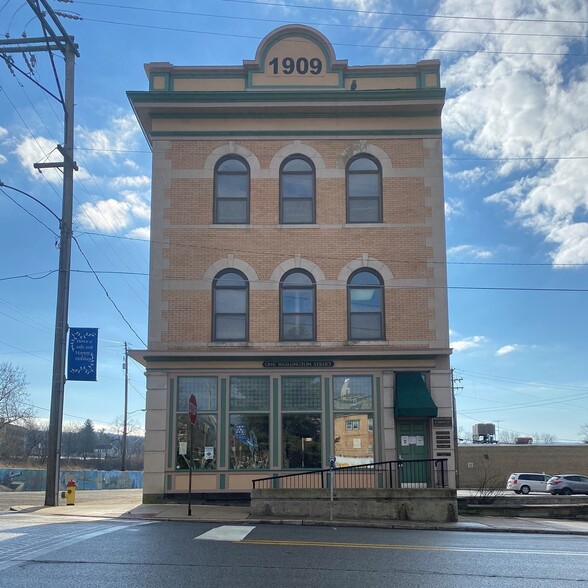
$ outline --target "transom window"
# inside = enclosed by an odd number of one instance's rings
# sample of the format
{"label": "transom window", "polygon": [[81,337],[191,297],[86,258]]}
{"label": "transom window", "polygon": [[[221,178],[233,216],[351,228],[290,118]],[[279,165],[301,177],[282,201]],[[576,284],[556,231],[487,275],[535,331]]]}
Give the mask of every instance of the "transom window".
{"label": "transom window", "polygon": [[222,159],[215,168],[214,205],[214,224],[247,224],[249,220],[249,202],[250,180],[249,168],[245,161],[233,156]]}
{"label": "transom window", "polygon": [[281,312],[281,329],[280,338],[284,341],[308,341],[316,339],[315,318],[315,282],[311,275],[302,270],[292,270],[285,275],[280,284]]}
{"label": "transom window", "polygon": [[348,281],[348,310],[349,340],[379,340],[384,339],[384,307],[383,300],[384,290],[381,278],[371,270],[362,269],[355,272]]}
{"label": "transom window", "polygon": [[375,223],[382,222],[382,192],[381,169],[379,164],[372,156],[360,155],[352,159],[347,166],[346,180],[347,200],[347,223]]}
{"label": "transom window", "polygon": [[227,270],[216,276],[213,282],[213,341],[248,341],[248,282],[244,275],[235,270]]}
{"label": "transom window", "polygon": [[315,172],[314,167],[310,161],[300,156],[293,156],[285,161],[281,167],[280,174],[280,224],[313,224],[315,220]]}

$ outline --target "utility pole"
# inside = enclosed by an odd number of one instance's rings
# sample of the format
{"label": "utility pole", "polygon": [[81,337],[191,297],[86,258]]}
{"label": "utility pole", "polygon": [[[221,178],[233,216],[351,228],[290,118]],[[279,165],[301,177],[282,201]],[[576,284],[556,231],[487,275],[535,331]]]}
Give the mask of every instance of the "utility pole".
{"label": "utility pole", "polygon": [[125,374],[124,401],[124,410],[123,431],[121,453],[121,471],[125,471],[126,467],[127,436],[128,416],[128,347],[125,341],[124,347],[125,351],[123,367]]}
{"label": "utility pole", "polygon": [[460,386],[458,387],[454,384],[462,382],[463,378],[455,378],[454,373],[455,368],[451,368],[450,372],[451,376],[452,404],[453,402],[453,423],[454,445],[455,464],[455,468],[456,488],[459,488],[459,470],[458,447],[457,419],[456,402],[456,390],[463,388]]}
{"label": "utility pole", "polygon": [[[57,78],[60,97],[54,95],[44,88],[43,89],[60,102],[64,111],[64,142],[56,147],[63,157],[63,162],[55,163],[34,164],[36,169],[59,167],[63,169],[63,188],[62,211],[60,224],[59,261],[51,397],[48,439],[48,454],[45,506],[57,506],[59,499],[59,479],[64,393],[66,374],[65,370],[67,351],[68,311],[71,256],[73,197],[73,172],[78,170],[73,158],[74,148],[74,77],[75,57],[79,55],[78,48],[73,39],[64,28],[53,10],[46,0],[26,0],[40,22],[44,33],[44,37],[19,40],[9,40],[0,42],[0,53],[28,53],[34,51],[45,51],[50,53],[56,51],[61,52],[65,59],[65,81],[63,94]],[[9,66],[14,64],[3,57]],[[28,76],[31,81],[38,83],[34,79]],[[60,34],[53,30],[54,25]],[[51,23],[45,16],[49,15]]]}

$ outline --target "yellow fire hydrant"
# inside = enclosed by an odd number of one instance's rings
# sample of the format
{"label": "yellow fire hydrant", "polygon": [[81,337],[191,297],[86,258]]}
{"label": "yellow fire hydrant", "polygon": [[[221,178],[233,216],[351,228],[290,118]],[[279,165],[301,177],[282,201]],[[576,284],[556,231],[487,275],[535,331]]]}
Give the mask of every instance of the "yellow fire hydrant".
{"label": "yellow fire hydrant", "polygon": [[75,505],[76,484],[74,480],[71,480],[67,482],[65,494],[67,506]]}

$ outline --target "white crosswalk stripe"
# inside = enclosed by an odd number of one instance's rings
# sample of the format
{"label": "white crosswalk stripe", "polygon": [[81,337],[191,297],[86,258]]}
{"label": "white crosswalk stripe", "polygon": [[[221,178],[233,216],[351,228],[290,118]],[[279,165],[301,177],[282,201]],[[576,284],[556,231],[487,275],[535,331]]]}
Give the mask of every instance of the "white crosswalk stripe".
{"label": "white crosswalk stripe", "polygon": [[194,538],[196,540],[230,541],[242,541],[256,526],[247,526],[243,525],[237,526],[225,525],[210,530]]}

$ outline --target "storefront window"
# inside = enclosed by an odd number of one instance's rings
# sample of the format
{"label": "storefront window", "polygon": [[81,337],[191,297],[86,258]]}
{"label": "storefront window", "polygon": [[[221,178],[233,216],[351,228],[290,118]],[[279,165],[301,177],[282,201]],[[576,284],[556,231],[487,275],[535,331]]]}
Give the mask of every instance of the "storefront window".
{"label": "storefront window", "polygon": [[230,461],[230,469],[269,469],[269,420],[270,398],[270,379],[265,376],[253,376],[251,377],[231,377],[229,406],[230,412]]}
{"label": "storefront window", "polygon": [[373,409],[373,392],[371,376],[335,376],[333,380],[334,408],[334,447],[338,467],[357,465],[374,462]]}
{"label": "storefront window", "polygon": [[[218,421],[218,386],[216,377],[179,377],[177,381],[176,453],[176,469],[190,469],[190,438],[191,436],[193,465],[194,469],[216,469],[217,461]],[[192,426],[188,415],[188,400],[193,393],[197,402],[197,420]]]}
{"label": "storefront window", "polygon": [[304,468],[322,468],[321,417],[322,404],[321,399],[321,376],[282,376],[281,383],[282,431],[282,465],[283,469]]}
{"label": "storefront window", "polygon": [[269,469],[269,415],[230,414],[230,469]]}

